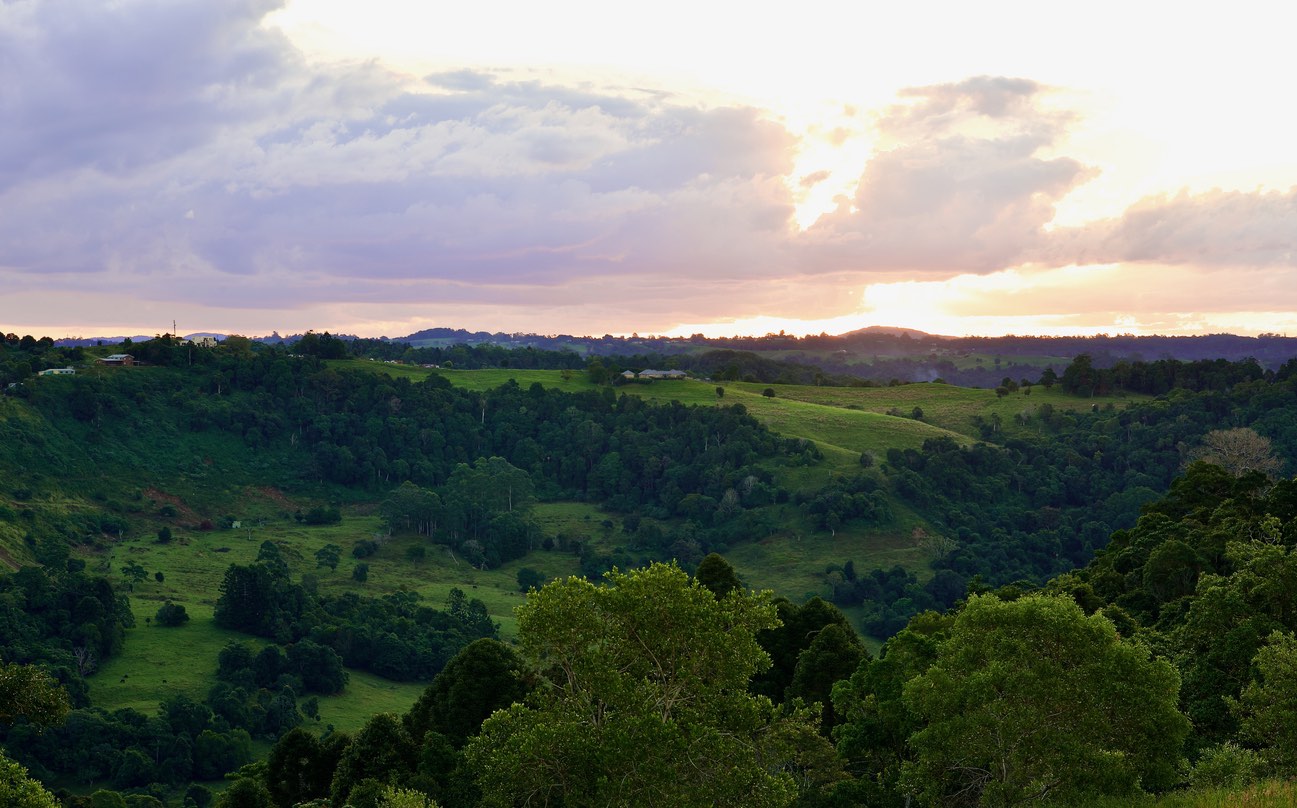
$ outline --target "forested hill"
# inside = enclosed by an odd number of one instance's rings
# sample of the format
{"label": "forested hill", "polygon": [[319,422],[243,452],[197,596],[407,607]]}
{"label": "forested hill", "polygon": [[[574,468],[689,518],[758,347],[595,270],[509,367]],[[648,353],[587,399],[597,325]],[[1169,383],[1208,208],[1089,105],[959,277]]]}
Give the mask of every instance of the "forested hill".
{"label": "forested hill", "polygon": [[[607,650],[588,663],[599,683],[642,664],[615,631],[657,631],[671,649],[687,648],[694,619],[727,621],[715,647],[725,660],[687,675],[700,706],[672,719],[720,727],[718,738],[772,738],[774,746],[706,747],[713,760],[745,760],[766,773],[748,782],[705,766],[672,788],[769,787],[770,804],[886,804],[959,786],[935,732],[982,749],[971,729],[947,724],[970,692],[948,676],[977,667],[986,636],[1011,658],[1015,639],[994,626],[1061,627],[1105,664],[1155,681],[1114,679],[1157,705],[1157,726],[1120,724],[1148,753],[1107,738],[1093,760],[1122,761],[1112,786],[1172,787],[1186,725],[1173,709],[1177,698],[1195,722],[1192,755],[1238,739],[1262,750],[1263,692],[1236,658],[1269,665],[1267,632],[1292,630],[1283,589],[1288,547],[1291,492],[1269,480],[1291,476],[1297,456],[1297,362],[1267,371],[1254,362],[1127,362],[1104,368],[1080,357],[1055,374],[981,391],[916,384],[903,411],[850,422],[904,424],[943,435],[852,455],[772,432],[736,400],[783,408],[787,425],[807,425],[895,388],[805,387],[690,380],[618,386],[615,364],[524,351],[544,371],[522,386],[497,366],[485,374],[350,360],[346,341],[318,334],[291,349],[232,339],[211,349],[165,339],[85,350],[17,340],[0,347],[0,369],[21,377],[0,401],[0,558],[20,571],[0,577],[0,617],[9,628],[0,656],[59,676],[76,708],[44,736],[26,723],[8,731],[9,749],[43,777],[164,792],[249,762],[256,737],[311,746],[291,729],[359,674],[422,682],[449,670],[457,689],[478,665],[513,682],[557,675],[553,654]],[[496,723],[476,751],[468,745],[488,711],[453,717],[441,692],[405,718],[374,718],[356,747],[349,736],[302,753],[332,774],[322,793],[381,787],[364,750],[399,738],[398,782],[459,806],[479,787],[500,805],[532,767],[512,762],[513,744],[567,709],[560,687]],[[208,685],[158,702],[167,728],[134,710],[99,711],[84,678],[132,642],[138,618],[186,631],[183,603],[142,610],[130,587],[152,587],[144,560],[175,551],[187,560],[167,573],[201,583],[210,600],[190,604],[206,632],[230,632],[260,644],[210,648]],[[651,564],[673,561],[723,593],[741,587],[735,571],[705,557],[714,550],[765,562],[758,572],[788,599],[702,600],[683,575]],[[510,600],[471,587],[516,572],[521,589],[577,573],[514,618]],[[419,591],[432,554],[457,580],[444,609],[428,605]],[[1186,689],[1173,690],[1170,664],[1133,660],[1132,637],[1173,653]],[[257,544],[234,527],[255,495],[272,539]],[[979,402],[939,432],[921,420],[956,402]],[[354,544],[342,576],[334,576],[343,547],[308,530],[336,528]],[[670,754],[651,758],[644,794],[672,775]],[[500,652],[501,620],[509,619],[527,659]],[[890,641],[887,655],[871,662],[855,629]],[[537,514],[576,508],[580,534]],[[834,682],[849,677],[853,694],[828,710]],[[104,366],[95,357],[129,351],[138,366]],[[627,708],[645,703],[633,688],[608,697]],[[564,748],[592,731],[578,721],[566,726]],[[1209,638],[1227,635],[1235,657],[1217,657]],[[904,679],[931,683],[931,696],[907,695]],[[611,589],[591,585],[613,567],[641,572],[613,574]],[[1223,696],[1256,705],[1251,713],[1221,707]],[[76,373],[33,378],[32,370],[66,366]],[[598,783],[575,803],[601,804]],[[1087,671],[1101,694],[1110,671]],[[1097,695],[1089,721],[1112,712]],[[591,759],[589,771],[616,772],[616,765]],[[557,619],[568,612],[585,616],[577,627]],[[779,759],[776,773],[751,762]],[[626,740],[610,728],[606,748]],[[786,706],[770,713],[760,697]]]}

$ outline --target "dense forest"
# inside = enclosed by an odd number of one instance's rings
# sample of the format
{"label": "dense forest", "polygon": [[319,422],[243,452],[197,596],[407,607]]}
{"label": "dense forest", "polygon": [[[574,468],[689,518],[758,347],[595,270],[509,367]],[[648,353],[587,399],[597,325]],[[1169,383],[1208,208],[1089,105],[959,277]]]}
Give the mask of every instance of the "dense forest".
{"label": "dense forest", "polygon": [[[968,425],[976,441],[943,437],[862,457],[856,471],[816,472],[825,459],[814,442],[781,437],[720,396],[710,407],[650,402],[618,390],[616,370],[665,364],[659,354],[578,360],[575,353],[476,345],[428,349],[310,334],[290,348],[237,339],[206,349],[167,337],[121,346],[146,368],[96,369],[48,381],[31,377],[45,367],[85,366],[109,348],[58,347],[51,340],[5,339],[0,362],[13,415],[2,422],[7,490],[0,492],[0,532],[13,573],[0,575],[0,739],[27,776],[0,760],[0,794],[33,794],[26,776],[57,785],[63,805],[425,805],[795,804],[808,806],[1066,803],[1296,775],[1292,672],[1297,611],[1290,607],[1297,444],[1297,365],[1209,359],[1099,362],[1087,354],[1030,380],[1083,401],[1117,391],[1153,397],[1128,404],[1035,409],[1031,431],[987,419]],[[322,505],[294,514],[301,524],[335,523],[348,507],[372,508],[389,534],[414,536],[483,570],[562,548],[579,556],[581,576],[539,586],[517,613],[517,643],[505,642],[483,603],[458,589],[438,608],[405,591],[373,596],[321,593],[274,541],[262,543],[253,562],[223,565],[213,622],[250,640],[222,650],[206,698],[168,697],[155,713],[95,708],[85,681],[129,639],[131,590],[85,560],[129,533],[155,529],[135,490],[178,473],[200,482],[207,459],[168,455],[168,445],[219,455],[224,476],[314,492]],[[752,593],[719,552],[787,533],[790,520],[834,536],[846,527],[890,530],[906,511],[920,517],[929,569],[873,566],[850,551],[823,573],[828,601]],[[349,670],[431,685],[406,714],[378,714],[354,734],[314,728],[315,698],[346,689]],[[596,382],[584,393],[511,383],[475,393],[432,373],[417,380],[334,364],[355,356],[470,367],[555,369]],[[678,358],[676,365],[708,378],[851,385],[820,369],[727,350]],[[621,525],[616,545],[553,536],[532,516],[538,502],[590,502]],[[215,496],[193,510],[194,530],[229,529],[228,503]],[[183,632],[185,608],[166,602],[153,620]],[[319,568],[336,568],[342,548],[330,544],[315,556]],[[80,485],[94,489],[72,509],[52,504]],[[199,783],[239,772],[219,796]],[[872,655],[856,627],[887,643]],[[351,555],[362,561],[378,544],[358,540]],[[123,487],[100,481],[107,469],[133,480]]]}

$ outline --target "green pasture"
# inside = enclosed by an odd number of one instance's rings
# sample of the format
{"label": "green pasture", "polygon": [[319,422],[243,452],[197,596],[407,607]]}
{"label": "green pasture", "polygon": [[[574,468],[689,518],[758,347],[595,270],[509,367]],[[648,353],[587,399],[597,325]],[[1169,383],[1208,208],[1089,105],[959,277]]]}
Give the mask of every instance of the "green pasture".
{"label": "green pasture", "polygon": [[1135,395],[1080,397],[1067,394],[1057,387],[1047,389],[1039,385],[1020,389],[1001,398],[994,390],[960,387],[936,383],[920,383],[887,387],[860,388],[795,385],[764,385],[756,383],[732,383],[726,386],[728,399],[730,386],[757,395],[767,387],[772,387],[777,397],[828,407],[841,408],[879,414],[895,410],[909,417],[916,406],[922,410],[924,423],[969,437],[978,437],[979,433],[973,422],[975,415],[989,420],[993,413],[1000,416],[1003,431],[1010,433],[1043,429],[1038,412],[1043,404],[1050,404],[1056,412],[1074,412],[1112,405],[1120,407],[1149,398]]}
{"label": "green pasture", "polygon": [[1169,792],[1159,796],[1148,795],[1121,797],[1093,798],[1088,804],[1088,808],[1290,808],[1297,805],[1297,781],[1273,779],[1246,786],[1230,788],[1200,788]]}
{"label": "green pasture", "polygon": [[[274,541],[296,580],[305,580],[324,594],[350,591],[372,597],[398,591],[414,591],[433,608],[441,608],[453,587],[483,601],[506,641],[516,635],[515,609],[526,597],[517,587],[517,571],[526,565],[552,579],[578,573],[579,559],[569,552],[539,550],[495,570],[477,570],[447,548],[414,536],[387,537],[376,515],[348,515],[340,525],[306,526],[286,518],[247,521],[238,529],[197,531],[175,528],[171,543],[159,543],[154,534],[131,537],[85,555],[90,570],[109,576],[130,597],[138,626],[129,631],[123,654],[107,662],[91,679],[93,703],[111,709],[129,706],[151,711],[161,699],[180,692],[201,701],[214,683],[217,654],[232,639],[259,645],[266,641],[217,627],[211,619],[225,571],[232,564],[251,564],[264,541]],[[395,683],[353,669],[351,684],[342,696],[320,698],[324,721],[346,729],[352,716],[358,722],[377,711],[405,709],[427,683]],[[578,540],[596,539],[605,532],[597,509],[578,502],[537,505],[535,516],[547,532],[564,532]],[[182,627],[164,628],[151,625],[153,615],[168,600],[184,605],[191,619]],[[317,565],[314,553],[330,543],[343,549],[337,570]],[[377,554],[363,559],[352,558],[351,549],[362,538],[379,542]],[[132,562],[147,570],[147,578],[131,584],[121,569]],[[355,582],[351,572],[359,562],[370,565],[366,582]],[[424,560],[414,560],[406,554],[416,545],[425,547]]]}

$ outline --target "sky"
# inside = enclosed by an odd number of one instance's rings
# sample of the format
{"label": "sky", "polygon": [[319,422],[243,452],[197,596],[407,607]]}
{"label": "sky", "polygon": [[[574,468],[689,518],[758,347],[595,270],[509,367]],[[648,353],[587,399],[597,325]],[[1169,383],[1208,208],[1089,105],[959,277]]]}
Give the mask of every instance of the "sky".
{"label": "sky", "polygon": [[55,336],[212,332],[258,334],[316,331],[397,337],[430,327],[551,334],[840,333],[877,324],[946,334],[1297,333],[1297,108],[1291,102],[1297,4],[1241,1],[1227,5],[1156,2],[729,2],[444,2],[381,0],[0,0],[0,331]]}

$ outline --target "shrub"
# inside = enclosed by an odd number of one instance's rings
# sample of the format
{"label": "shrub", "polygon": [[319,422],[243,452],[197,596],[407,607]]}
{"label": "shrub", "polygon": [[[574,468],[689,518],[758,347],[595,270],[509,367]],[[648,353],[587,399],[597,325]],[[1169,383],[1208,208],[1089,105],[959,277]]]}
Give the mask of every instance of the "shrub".
{"label": "shrub", "polygon": [[362,539],[355,542],[352,552],[352,556],[358,559],[370,557],[376,553],[378,549],[378,545],[374,540]]}
{"label": "shrub", "polygon": [[1262,773],[1263,762],[1259,754],[1253,750],[1243,748],[1231,742],[1226,742],[1220,745],[1207,749],[1193,767],[1190,774],[1190,783],[1195,788],[1222,788],[1237,789],[1256,781]]}
{"label": "shrub", "polygon": [[187,622],[190,618],[183,605],[173,603],[169,601],[159,608],[155,616],[155,620],[157,625],[165,627],[177,627]]}
{"label": "shrub", "polygon": [[528,567],[524,567],[518,570],[516,578],[518,586],[520,591],[526,592],[533,588],[539,588],[545,581],[545,576],[535,569]]}

